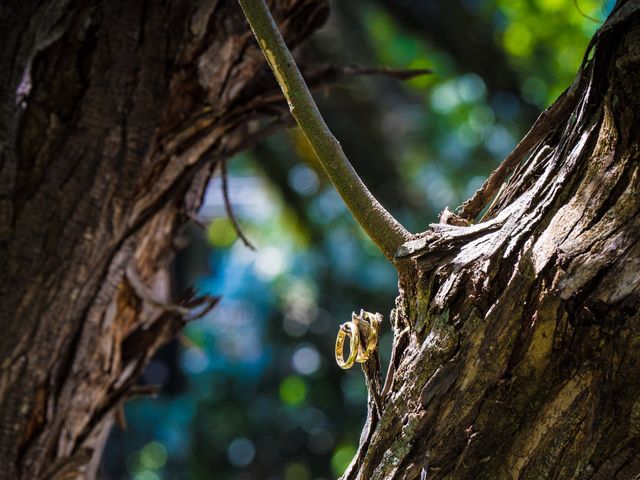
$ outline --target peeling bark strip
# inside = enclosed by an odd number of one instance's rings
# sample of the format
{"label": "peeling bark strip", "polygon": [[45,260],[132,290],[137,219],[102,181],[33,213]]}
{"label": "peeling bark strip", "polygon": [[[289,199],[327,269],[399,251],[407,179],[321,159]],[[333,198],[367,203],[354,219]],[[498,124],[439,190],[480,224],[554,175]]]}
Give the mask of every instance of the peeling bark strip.
{"label": "peeling bark strip", "polygon": [[[0,405],[0,479],[39,479],[92,477],[115,409],[132,394],[132,387],[152,354],[184,325],[179,312],[193,300],[171,298],[167,272],[176,233],[197,209],[211,171],[222,160],[274,129],[274,124],[261,131],[254,120],[277,112],[284,103],[235,1],[218,0],[153,2],[116,0],[92,2],[11,0],[0,2],[0,192]],[[328,11],[324,0],[276,0],[272,9],[290,46],[297,45],[322,23]],[[207,308],[214,300],[203,299]]]}
{"label": "peeling bark strip", "polygon": [[485,221],[472,226],[434,225],[418,239],[405,244],[397,254],[413,264],[413,272],[403,275],[395,313],[394,377],[379,420],[365,432],[358,452],[342,480],[511,479],[636,479],[640,472],[640,106],[640,0],[620,2],[595,37],[574,84],[547,110],[509,160],[465,208],[462,214],[473,219],[497,193]]}

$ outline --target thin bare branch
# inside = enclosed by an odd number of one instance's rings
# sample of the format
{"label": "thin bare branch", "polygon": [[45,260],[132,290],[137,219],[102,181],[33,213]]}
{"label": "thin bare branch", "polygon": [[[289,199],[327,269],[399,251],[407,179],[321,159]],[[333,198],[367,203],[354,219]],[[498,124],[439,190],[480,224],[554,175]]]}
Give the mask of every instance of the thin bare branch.
{"label": "thin bare branch", "polygon": [[332,134],[324,121],[298,68],[276,25],[264,0],[238,0],[245,14],[263,52],[287,100],[292,114],[329,177],[354,217],[373,241],[390,260],[395,263],[395,253],[399,246],[412,238],[411,234],[386,210],[369,191],[350,164],[337,140]]}
{"label": "thin bare branch", "polygon": [[229,195],[228,180],[227,162],[226,157],[221,159],[221,170],[222,190],[225,209],[228,217],[237,235],[245,245],[251,250],[256,251],[255,247],[243,233],[237,220],[233,212]]}

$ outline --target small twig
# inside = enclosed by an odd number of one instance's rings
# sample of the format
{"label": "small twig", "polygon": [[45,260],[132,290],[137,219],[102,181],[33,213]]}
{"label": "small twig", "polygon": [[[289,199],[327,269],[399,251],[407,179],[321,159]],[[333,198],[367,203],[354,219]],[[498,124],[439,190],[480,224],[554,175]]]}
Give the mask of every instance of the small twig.
{"label": "small twig", "polygon": [[160,394],[162,390],[162,386],[157,384],[148,384],[146,385],[135,385],[128,389],[126,396],[127,399],[144,396],[156,396]]}
{"label": "small twig", "polygon": [[220,301],[221,297],[206,294],[202,296],[195,296],[190,300],[184,303],[185,307],[189,308],[192,313],[190,317],[183,319],[187,322],[193,322],[202,318],[210,312]]}
{"label": "small twig", "polygon": [[365,67],[357,65],[353,65],[351,66],[343,67],[343,69],[345,76],[383,76],[405,81],[424,75],[433,74],[433,70],[425,68],[415,69],[392,69],[384,67]]}
{"label": "small twig", "polygon": [[432,69],[392,69],[384,67],[372,67],[357,65],[351,65],[341,66],[330,64],[309,72],[305,72],[309,79],[308,84],[311,88],[334,82],[338,80],[358,77],[363,76],[382,76],[404,81],[412,79],[416,77],[433,73]]}
{"label": "small twig", "polygon": [[298,68],[275,23],[264,0],[238,0],[265,56],[288,102],[292,114],[333,184],[356,220],[388,259],[395,263],[395,252],[401,245],[412,238],[411,234],[386,210],[369,191],[350,164],[337,140],[332,134],[324,121]]}
{"label": "small twig", "polygon": [[177,334],[177,339],[180,344],[183,348],[193,348],[200,349],[200,347],[192,340],[188,337],[182,332],[181,332]]}
{"label": "small twig", "polygon": [[247,247],[253,251],[257,251],[255,247],[247,238],[242,231],[236,218],[233,212],[230,200],[228,188],[227,158],[223,157],[221,161],[221,170],[222,190],[225,209],[228,217],[237,235]]}
{"label": "small twig", "polygon": [[585,13],[581,8],[578,2],[578,0],[573,0],[573,2],[576,8],[580,15],[589,20],[599,25],[603,23],[602,21],[595,18]]}
{"label": "small twig", "polygon": [[293,126],[293,122],[290,121],[288,116],[284,118],[277,118],[244,139],[239,143],[226,151],[219,157],[224,158],[230,158],[239,153],[256,145],[273,134],[278,132],[287,127]]}
{"label": "small twig", "polygon": [[[327,87],[331,87],[341,81],[363,76],[381,76],[404,81],[423,75],[433,73],[428,69],[391,69],[383,67],[372,67],[357,65],[352,65],[342,66],[334,64],[325,64],[320,66],[308,69],[305,73],[308,87],[312,90],[318,90]],[[268,108],[270,105],[277,109],[280,103],[286,100],[281,89],[276,91],[268,91],[249,102],[238,106],[238,113]],[[285,121],[294,118],[288,116],[278,120]]]}
{"label": "small twig", "polygon": [[197,214],[192,214],[187,218],[189,218],[191,222],[201,229],[201,230],[206,232],[208,227],[208,221],[204,218]]}
{"label": "small twig", "polygon": [[171,303],[158,297],[144,282],[140,276],[135,265],[134,261],[127,266],[125,272],[125,276],[129,284],[139,299],[154,307],[159,308],[165,311],[174,312],[182,316],[185,316],[189,314],[189,309],[182,306]]}
{"label": "small twig", "polygon": [[128,426],[125,413],[124,406],[121,402],[115,408],[115,419],[116,423],[121,431],[126,431]]}

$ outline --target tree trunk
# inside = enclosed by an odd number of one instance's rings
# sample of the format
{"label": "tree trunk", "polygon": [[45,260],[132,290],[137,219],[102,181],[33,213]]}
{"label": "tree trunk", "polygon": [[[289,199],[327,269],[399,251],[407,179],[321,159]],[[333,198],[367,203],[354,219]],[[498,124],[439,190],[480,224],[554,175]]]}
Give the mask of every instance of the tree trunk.
{"label": "tree trunk", "polygon": [[[183,327],[185,306],[192,306],[193,298],[172,299],[167,272],[174,238],[183,224],[195,214],[210,175],[218,163],[277,127],[277,123],[260,129],[256,119],[281,110],[282,99],[235,1],[224,0],[150,2],[114,0],[89,2],[20,0],[0,2],[0,231],[0,329],[0,479],[18,479],[90,477],[117,407],[133,394],[136,379],[155,350]],[[296,45],[324,20],[327,10],[324,0],[275,0],[272,8],[289,43]],[[215,300],[202,299],[204,309]]]}
{"label": "tree trunk", "polygon": [[[640,1],[619,2],[611,16],[595,36],[574,84],[541,116],[519,146],[473,198],[463,206],[461,218],[447,214],[419,238],[404,245],[397,254],[407,261],[400,279],[401,292],[391,318],[395,335],[391,366],[395,370],[380,418],[371,408],[359,451],[342,479],[622,479],[640,478],[640,94]],[[484,208],[487,212],[481,222],[465,225],[465,218],[476,218]]]}

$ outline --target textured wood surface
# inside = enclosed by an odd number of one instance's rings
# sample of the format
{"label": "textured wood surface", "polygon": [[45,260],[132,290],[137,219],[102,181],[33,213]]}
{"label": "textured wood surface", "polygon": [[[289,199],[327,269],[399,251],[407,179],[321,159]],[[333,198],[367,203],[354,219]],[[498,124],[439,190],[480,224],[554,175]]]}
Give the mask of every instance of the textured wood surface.
{"label": "textured wood surface", "polygon": [[[19,0],[0,3],[0,207],[0,479],[70,478],[91,476],[116,408],[132,394],[136,379],[156,349],[175,335],[185,322],[174,306],[194,299],[172,298],[167,271],[178,229],[197,211],[206,183],[217,163],[263,135],[257,120],[281,111],[282,99],[235,1],[101,1],[91,2]],[[322,0],[277,0],[271,5],[289,44],[296,46],[326,19],[327,7]]]}

